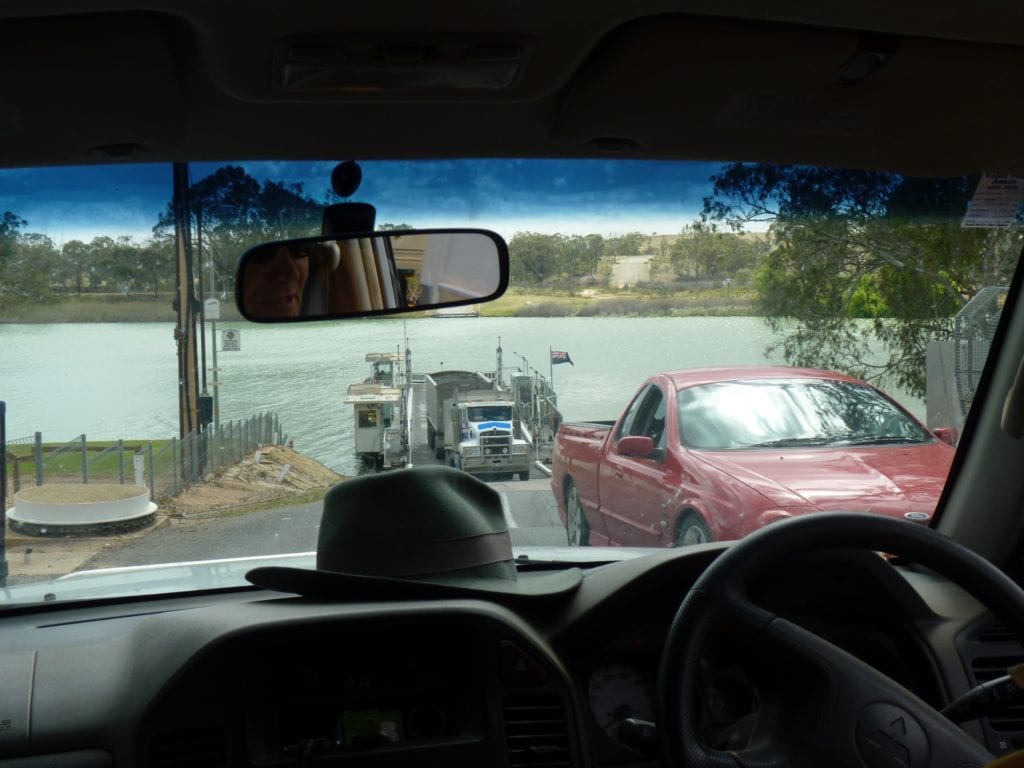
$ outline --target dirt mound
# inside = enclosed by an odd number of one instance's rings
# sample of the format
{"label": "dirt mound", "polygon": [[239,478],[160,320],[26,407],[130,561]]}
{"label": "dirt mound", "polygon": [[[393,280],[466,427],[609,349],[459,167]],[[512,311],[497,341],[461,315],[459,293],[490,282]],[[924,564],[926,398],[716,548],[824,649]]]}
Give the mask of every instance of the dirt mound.
{"label": "dirt mound", "polygon": [[306,496],[329,488],[345,478],[316,461],[287,447],[269,446],[233,465],[208,476],[202,483],[192,485],[176,496],[159,500],[160,514],[196,517],[232,508],[244,507],[284,498]]}

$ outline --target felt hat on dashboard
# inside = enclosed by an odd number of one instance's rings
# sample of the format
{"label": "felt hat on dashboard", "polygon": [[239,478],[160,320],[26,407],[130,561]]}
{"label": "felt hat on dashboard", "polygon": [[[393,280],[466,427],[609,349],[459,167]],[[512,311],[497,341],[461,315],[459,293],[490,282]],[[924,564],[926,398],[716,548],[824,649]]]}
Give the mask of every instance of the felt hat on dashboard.
{"label": "felt hat on dashboard", "polygon": [[281,567],[260,567],[247,573],[246,578],[256,586],[321,598],[368,599],[438,597],[509,597],[534,599],[570,595],[583,580],[578,567],[518,574],[499,493],[487,484],[462,471],[438,466],[424,466],[349,479],[336,485],[325,496],[316,555],[316,570]]}

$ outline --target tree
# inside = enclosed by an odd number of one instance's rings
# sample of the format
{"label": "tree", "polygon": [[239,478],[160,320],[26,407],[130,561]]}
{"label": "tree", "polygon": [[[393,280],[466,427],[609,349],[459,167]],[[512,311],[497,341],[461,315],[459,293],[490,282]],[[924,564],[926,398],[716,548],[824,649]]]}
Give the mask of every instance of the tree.
{"label": "tree", "polygon": [[648,240],[647,236],[639,232],[632,232],[622,235],[607,238],[605,245],[605,252],[609,255],[613,256],[636,255],[641,254]]}
{"label": "tree", "polygon": [[511,277],[515,282],[539,284],[558,274],[560,269],[565,237],[559,234],[551,235],[525,232],[515,234],[509,243]]}
{"label": "tree", "polygon": [[715,277],[733,277],[740,269],[751,269],[764,257],[767,242],[766,238],[747,233],[721,231],[715,222],[697,220],[681,229],[680,234],[667,246],[662,239],[659,251],[652,260],[652,271],[679,280],[693,279],[697,280]]}
{"label": "tree", "polygon": [[[261,184],[241,167],[228,165],[220,168],[189,186],[189,201],[197,260],[201,259],[204,277],[208,280],[211,273],[215,285],[205,287],[212,292],[219,286],[223,290],[230,291],[239,258],[247,248],[265,241],[319,235],[324,203],[306,195],[302,184],[266,180]],[[173,201],[170,201],[154,227],[155,245],[171,243],[174,235]]]}
{"label": "tree", "polygon": [[0,218],[0,303],[14,297],[16,286],[12,283],[11,264],[14,259],[18,240],[18,231],[27,224],[25,220],[10,211],[5,211]]}
{"label": "tree", "polygon": [[82,294],[87,282],[91,287],[92,283],[91,275],[95,267],[92,248],[82,241],[76,239],[66,242],[61,249],[63,267],[61,276],[63,281],[72,283],[78,296]]}
{"label": "tree", "polygon": [[[771,328],[784,336],[769,352],[780,349],[787,363],[840,369],[879,383],[893,383],[920,397],[925,394],[925,353],[929,340],[950,337],[954,315],[981,286],[1008,280],[1007,234],[959,227],[973,186],[967,178],[917,179],[876,172],[735,163],[713,178],[713,194],[704,200],[704,221],[724,222],[737,231],[753,221],[768,225],[772,246],[756,276],[759,307]],[[873,359],[870,350],[880,345],[885,351],[884,360]]]}
{"label": "tree", "polygon": [[582,277],[594,278],[597,274],[598,266],[605,253],[605,240],[601,235],[595,234],[583,235],[575,235],[562,241],[562,268],[564,273],[575,279]]}
{"label": "tree", "polygon": [[16,238],[12,257],[7,264],[12,297],[19,301],[44,302],[51,300],[53,295],[54,278],[59,260],[59,254],[52,240],[47,236],[36,233],[19,233]]}

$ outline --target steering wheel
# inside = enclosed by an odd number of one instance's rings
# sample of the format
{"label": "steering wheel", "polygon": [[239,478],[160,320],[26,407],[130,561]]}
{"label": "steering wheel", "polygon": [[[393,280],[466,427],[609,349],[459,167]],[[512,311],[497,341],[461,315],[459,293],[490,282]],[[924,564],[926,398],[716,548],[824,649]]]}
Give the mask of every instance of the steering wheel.
{"label": "steering wheel", "polygon": [[[706,569],[680,605],[667,637],[659,671],[658,730],[670,765],[697,768],[848,766],[876,768],[981,767],[995,759],[986,749],[910,691],[833,644],[752,602],[749,589],[785,560],[800,554],[833,549],[862,549],[904,556],[953,580],[1004,620],[1017,637],[1024,637],[1024,591],[988,561],[926,526],[881,516],[847,513],[821,513],[774,523],[729,547]],[[725,627],[743,650],[742,664],[759,688],[758,714],[746,747],[734,752],[716,750],[700,742],[696,691],[702,656],[711,632]]]}

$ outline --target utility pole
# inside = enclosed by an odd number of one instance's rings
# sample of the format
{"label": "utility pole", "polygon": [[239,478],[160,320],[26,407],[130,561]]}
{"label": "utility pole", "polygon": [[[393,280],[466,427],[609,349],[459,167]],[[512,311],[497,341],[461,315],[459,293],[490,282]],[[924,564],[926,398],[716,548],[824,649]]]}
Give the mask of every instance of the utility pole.
{"label": "utility pole", "polygon": [[9,565],[6,557],[7,503],[6,497],[7,491],[7,466],[6,425],[6,401],[0,401],[0,587],[6,587],[9,570]]}
{"label": "utility pole", "polygon": [[[197,430],[199,421],[198,406],[199,384],[197,350],[196,322],[198,303],[195,294],[189,214],[189,169],[187,163],[173,163],[173,206],[175,222],[176,294],[173,304],[177,317],[177,324],[174,332],[177,345],[179,376],[179,433],[183,440],[191,433]],[[189,451],[196,448],[189,442],[189,448],[182,451],[182,477],[190,477],[191,473],[183,470],[192,466]]]}

